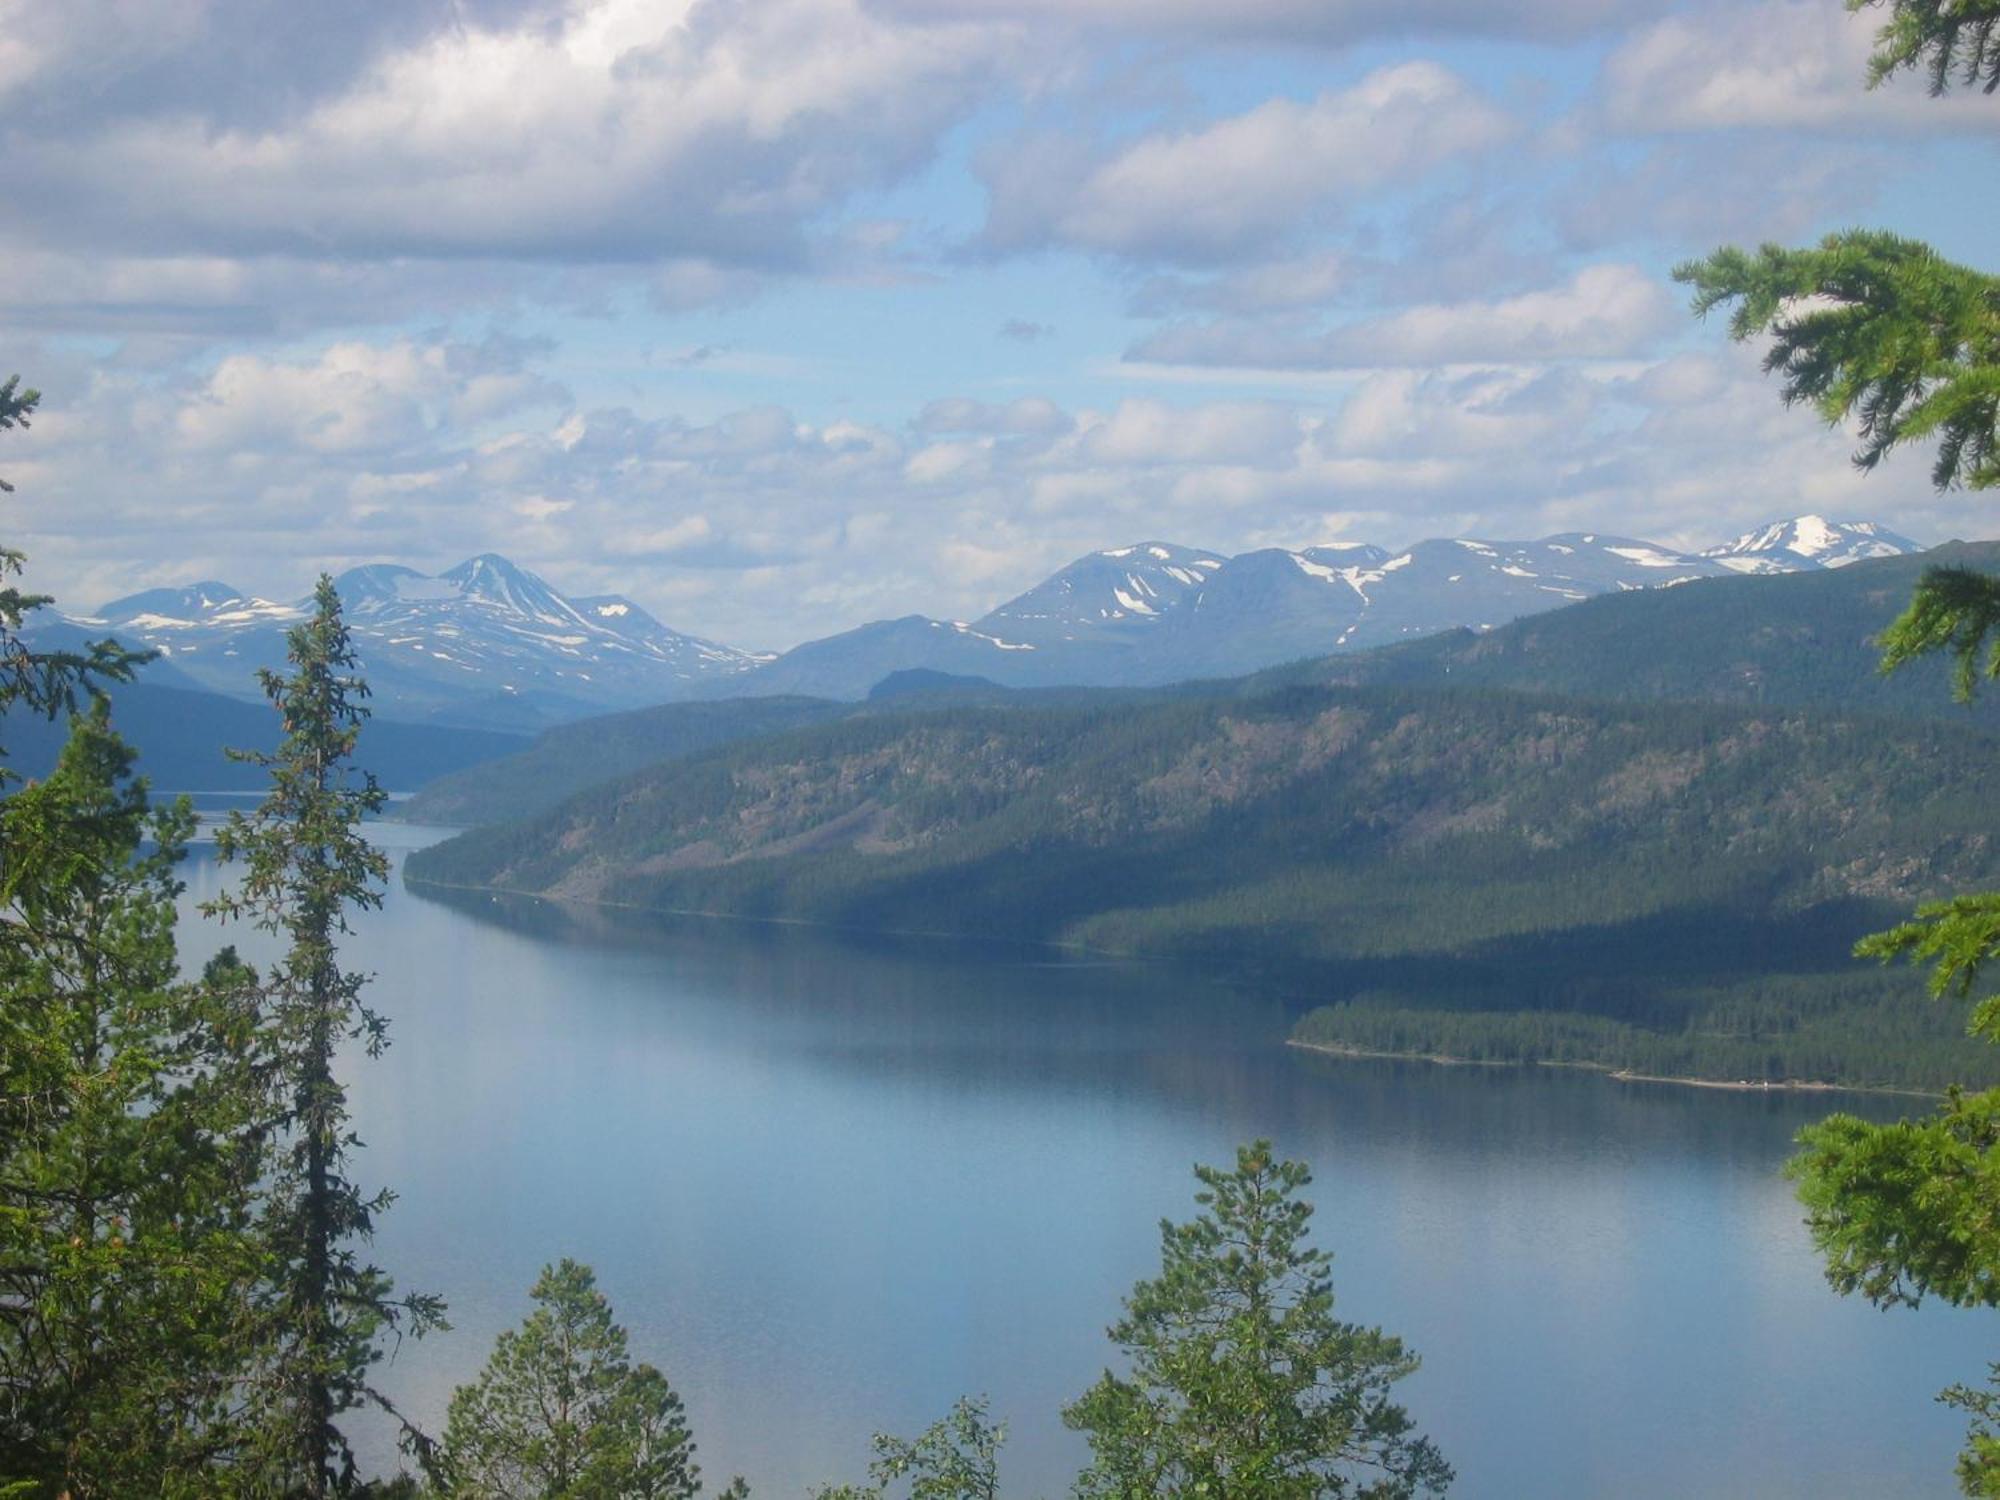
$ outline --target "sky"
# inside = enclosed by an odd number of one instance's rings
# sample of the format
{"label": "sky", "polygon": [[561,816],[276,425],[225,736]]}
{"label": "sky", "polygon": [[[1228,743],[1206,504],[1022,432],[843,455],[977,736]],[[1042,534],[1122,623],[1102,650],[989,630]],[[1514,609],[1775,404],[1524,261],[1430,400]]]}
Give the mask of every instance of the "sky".
{"label": "sky", "polygon": [[0,435],[0,537],[30,553],[29,581],[77,610],[142,587],[214,578],[268,598],[300,595],[318,572],[387,559],[430,571],[498,551],[572,593],[624,592],[678,630],[766,650],[898,614],[973,618],[1085,551],[1153,538],[1218,550],[1603,529],[1694,548],[1801,511],[1881,520],[1923,542],[2000,534],[1979,494],[1933,494],[1922,452],[1858,475],[1850,437],[1782,404],[1754,349],[1691,317],[1670,268],[1725,243],[1804,242],[1855,224],[1896,229],[1989,269],[2000,223],[2000,96],[1927,97],[1919,77],[1863,88],[1874,11],[1852,16],[1835,0],[363,0],[0,0],[0,366],[45,393],[32,429]]}

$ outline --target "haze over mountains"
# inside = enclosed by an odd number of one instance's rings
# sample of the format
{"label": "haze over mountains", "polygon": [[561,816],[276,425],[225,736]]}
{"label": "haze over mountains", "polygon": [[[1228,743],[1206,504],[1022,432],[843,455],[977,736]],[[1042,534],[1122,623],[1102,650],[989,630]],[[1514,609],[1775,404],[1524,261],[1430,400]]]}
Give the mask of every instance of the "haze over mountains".
{"label": "haze over mountains", "polygon": [[[1592,597],[1732,574],[1809,572],[1922,549],[1878,524],[1808,516],[1775,523],[1698,554],[1596,531],[1523,542],[1439,538],[1396,552],[1360,543],[1227,554],[1166,542],[1144,542],[1091,553],[973,622],[938,621],[917,615],[869,624],[768,657],[668,628],[627,598],[568,595],[497,555],[483,554],[435,576],[387,562],[354,569],[336,578],[382,717],[512,732],[670,701],[787,694],[857,700],[892,672],[919,669],[977,676],[1009,686],[1137,686],[1249,672],[1290,661],[1373,647],[1456,628],[1482,630]],[[215,580],[136,594],[43,627],[43,640],[109,635],[162,653],[150,681],[254,697],[256,668],[282,661],[284,631],[303,616],[303,603],[271,601]]]}

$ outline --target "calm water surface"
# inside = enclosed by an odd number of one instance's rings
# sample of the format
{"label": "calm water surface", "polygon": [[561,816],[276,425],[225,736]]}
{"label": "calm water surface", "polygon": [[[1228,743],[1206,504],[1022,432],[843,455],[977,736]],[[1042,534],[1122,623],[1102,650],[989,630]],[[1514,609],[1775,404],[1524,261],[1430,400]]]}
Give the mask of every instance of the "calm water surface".
{"label": "calm water surface", "polygon": [[[1056,1416],[1111,1357],[1102,1332],[1132,1281],[1157,1267],[1157,1220],[1191,1212],[1191,1162],[1228,1160],[1235,1143],[1263,1135],[1316,1168],[1317,1236],[1333,1250],[1341,1313],[1402,1334],[1426,1364],[1401,1390],[1460,1471],[1460,1497],[1946,1496],[1962,1423],[1929,1398],[1948,1382],[1978,1379],[2000,1346],[1990,1314],[1878,1312],[1826,1289],[1779,1171],[1795,1129],[1830,1108],[1826,1101],[1625,1085],[1565,1072],[1326,1062],[1282,1048],[1286,1013],[1160,968],[1051,964],[1019,949],[853,941],[779,927],[645,920],[474,897],[442,903],[404,890],[398,882],[352,943],[395,1030],[387,1057],[350,1066],[368,1181],[398,1191],[377,1249],[403,1286],[447,1295],[454,1331],[401,1349],[383,1382],[429,1424],[526,1306],[526,1290],[544,1261],[569,1254],[594,1264],[641,1356],[661,1365],[686,1397],[709,1476],[743,1472],[761,1496],[801,1497],[810,1483],[862,1477],[872,1430],[917,1431],[960,1393],[984,1392],[1010,1424],[1008,1495],[1059,1496],[1083,1451]],[[197,962],[224,934],[191,918],[184,949]],[[214,892],[219,872],[197,857],[189,901]],[[1866,1113],[1896,1113],[1898,1101],[1846,1100]]]}

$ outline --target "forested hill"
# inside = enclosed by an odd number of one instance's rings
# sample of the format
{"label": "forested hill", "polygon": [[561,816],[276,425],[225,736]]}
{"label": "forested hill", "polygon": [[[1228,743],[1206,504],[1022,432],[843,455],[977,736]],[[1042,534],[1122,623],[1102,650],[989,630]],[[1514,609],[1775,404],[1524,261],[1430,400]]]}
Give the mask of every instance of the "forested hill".
{"label": "forested hill", "polygon": [[1172,696],[1258,696],[1287,685],[1441,685],[1514,689],[1623,700],[1689,700],[1927,717],[2000,727],[2000,698],[1969,709],[1952,701],[1945,663],[1925,661],[1885,680],[1873,639],[1906,602],[1918,573],[1933,561],[1958,560],[2000,570],[2000,544],[1986,543],[1787,576],[1730,577],[1605,596],[1481,634],[1457,631],[1402,645],[1308,661],[1241,679],[1149,689],[1008,689],[976,679],[931,672],[899,673],[879,684],[868,705],[791,697],[667,705],[549,729],[527,750],[430,783],[401,813],[415,821],[467,826],[537,815],[591,785],[717,746],[919,700],[931,708],[978,701],[1030,705],[1101,695],[1105,703],[1153,702]]}
{"label": "forested hill", "polygon": [[[2000,741],[1978,730],[1924,722],[1889,724],[1702,707],[1589,704],[1464,691],[1300,688],[1249,701],[1187,700],[1112,708],[974,708],[850,719],[710,752],[583,793],[539,820],[474,831],[412,858],[410,879],[678,909],[1087,944],[1100,949],[1252,965],[1303,999],[1583,1012],[1672,1030],[1792,975],[1852,975],[1851,941],[1921,896],[2000,875],[1993,792]],[[1861,1003],[1851,988],[1814,986],[1805,1007]]]}
{"label": "forested hill", "polygon": [[851,704],[802,697],[778,697],[703,703],[677,703],[584,720],[546,730],[517,753],[454,772],[427,783],[397,811],[407,821],[460,827],[523,818],[542,813],[583,789],[652,765],[726,744],[819,723],[854,711]]}
{"label": "forested hill", "polygon": [[1250,693],[1295,683],[1453,685],[1517,689],[1614,700],[1682,700],[1930,717],[2000,726],[2000,700],[1992,697],[1970,709],[1952,701],[1949,663],[1941,657],[1916,663],[1887,678],[1880,673],[1876,637],[1907,604],[1917,580],[1928,567],[1953,564],[2000,572],[2000,542],[1952,543],[1919,555],[1859,562],[1842,568],[1781,576],[1717,578],[1598,597],[1481,633],[1454,631],[1374,651],[1307,661],[1258,674],[1242,684]]}
{"label": "forested hill", "polygon": [[[112,687],[113,724],[140,751],[136,769],[159,791],[252,791],[267,788],[270,774],[264,767],[229,759],[228,749],[274,751],[281,736],[280,717],[267,705],[146,680]],[[401,791],[510,755],[528,745],[526,737],[501,732],[372,719],[363,730],[361,761],[388,790]],[[10,768],[28,777],[44,776],[54,766],[68,732],[67,724],[17,710],[0,715],[0,734]]]}
{"label": "forested hill", "polygon": [[845,717],[982,703],[1026,706],[1087,700],[1106,705],[1147,697],[1140,689],[1009,689],[981,680],[917,671],[891,675],[862,703],[787,696],[668,704],[550,728],[517,753],[478,764],[430,782],[397,810],[403,821],[465,827],[534,817],[593,785],[722,746],[773,735]]}

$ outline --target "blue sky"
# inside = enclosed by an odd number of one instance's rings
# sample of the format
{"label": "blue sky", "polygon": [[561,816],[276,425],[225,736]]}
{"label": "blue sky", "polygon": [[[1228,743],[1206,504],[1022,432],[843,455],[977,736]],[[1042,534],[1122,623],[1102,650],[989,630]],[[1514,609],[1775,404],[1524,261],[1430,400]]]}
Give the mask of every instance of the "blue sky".
{"label": "blue sky", "polygon": [[0,46],[9,285],[0,293],[5,359],[46,393],[44,416],[0,454],[16,485],[5,532],[33,555],[33,580],[77,607],[138,587],[210,576],[274,597],[301,591],[318,569],[382,559],[441,568],[476,550],[502,551],[573,592],[624,591],[677,627],[745,646],[778,647],[888,614],[976,615],[1082,551],[1153,536],[1212,548],[1606,529],[1694,547],[1801,510],[1884,520],[1922,540],[1994,533],[1979,496],[1931,494],[1920,455],[1864,479],[1848,466],[1849,440],[1780,405],[1749,351],[1690,319],[1668,268],[1723,241],[1804,241],[1851,223],[1896,227],[1976,264],[1991,261],[2000,99],[1926,99],[1918,80],[1861,88],[1873,12],[1849,17],[1838,0],[1235,0],[466,0],[305,9],[255,0],[9,6]]}

